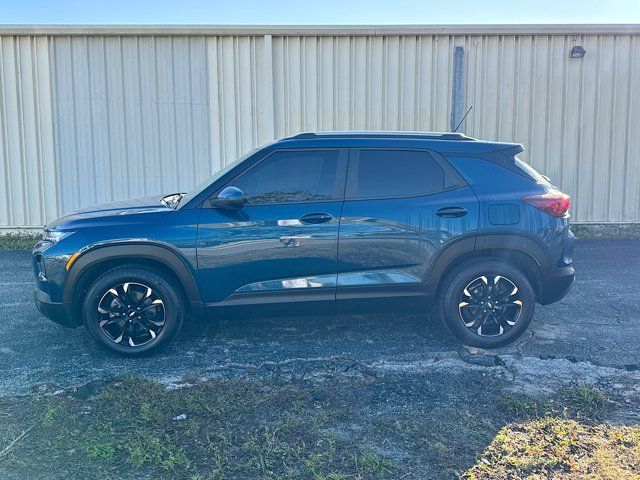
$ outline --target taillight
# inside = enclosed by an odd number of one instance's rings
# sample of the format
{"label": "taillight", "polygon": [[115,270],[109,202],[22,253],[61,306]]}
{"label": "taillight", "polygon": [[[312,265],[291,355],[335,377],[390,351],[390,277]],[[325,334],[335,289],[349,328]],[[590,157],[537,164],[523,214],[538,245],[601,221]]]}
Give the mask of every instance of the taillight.
{"label": "taillight", "polygon": [[524,196],[523,199],[527,203],[544,212],[555,217],[561,217],[565,215],[569,209],[570,205],[570,197],[562,192],[551,192],[549,193]]}

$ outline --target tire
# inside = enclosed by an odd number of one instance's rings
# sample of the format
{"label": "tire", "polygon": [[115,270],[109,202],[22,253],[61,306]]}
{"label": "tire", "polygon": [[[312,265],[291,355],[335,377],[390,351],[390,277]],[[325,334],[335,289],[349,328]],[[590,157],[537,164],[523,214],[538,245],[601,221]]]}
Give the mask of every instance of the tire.
{"label": "tire", "polygon": [[446,276],[437,300],[436,313],[456,337],[465,345],[489,349],[501,347],[516,340],[527,328],[533,317],[535,306],[535,293],[525,274],[509,262],[498,259],[488,259],[465,264],[455,268]]}
{"label": "tire", "polygon": [[84,299],[82,310],[85,327],[100,346],[118,354],[129,356],[141,356],[156,352],[167,346],[176,336],[184,323],[185,311],[185,302],[181,293],[164,277],[156,271],[135,266],[116,268],[108,271],[95,280],[88,290]]}

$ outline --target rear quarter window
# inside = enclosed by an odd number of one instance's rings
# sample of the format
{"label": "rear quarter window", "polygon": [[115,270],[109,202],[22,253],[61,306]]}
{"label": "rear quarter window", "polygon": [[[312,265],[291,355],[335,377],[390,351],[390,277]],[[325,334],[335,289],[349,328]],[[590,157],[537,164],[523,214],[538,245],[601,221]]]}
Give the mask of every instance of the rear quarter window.
{"label": "rear quarter window", "polygon": [[528,164],[516,156],[514,159],[515,165],[533,180],[539,183],[548,185],[551,183],[545,177]]}

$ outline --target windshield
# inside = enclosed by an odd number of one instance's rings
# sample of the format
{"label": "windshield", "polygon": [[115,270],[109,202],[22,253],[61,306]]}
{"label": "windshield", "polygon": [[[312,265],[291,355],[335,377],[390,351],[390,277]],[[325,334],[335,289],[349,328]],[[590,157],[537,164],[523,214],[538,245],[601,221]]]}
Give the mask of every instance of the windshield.
{"label": "windshield", "polygon": [[179,209],[188,203],[201,192],[208,187],[251,155],[257,151],[253,149],[234,161],[228,164],[193,188],[180,199],[180,202],[177,208]]}

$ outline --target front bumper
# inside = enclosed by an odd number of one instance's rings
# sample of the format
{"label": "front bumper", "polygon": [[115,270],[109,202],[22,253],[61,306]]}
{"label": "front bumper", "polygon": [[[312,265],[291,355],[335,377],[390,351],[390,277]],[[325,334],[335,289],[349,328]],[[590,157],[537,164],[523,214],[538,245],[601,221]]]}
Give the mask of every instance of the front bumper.
{"label": "front bumper", "polygon": [[542,274],[542,297],[540,303],[544,305],[556,302],[563,298],[571,289],[575,278],[575,272],[573,266],[570,265],[565,267],[550,269]]}
{"label": "front bumper", "polygon": [[39,289],[35,289],[35,302],[38,309],[43,315],[57,323],[66,327],[74,328],[77,326],[73,318],[72,303],[62,303],[52,302],[48,294]]}

